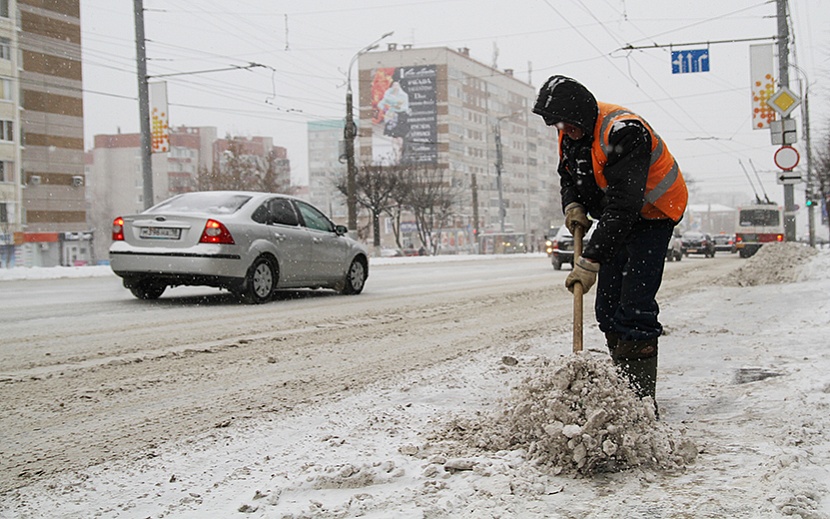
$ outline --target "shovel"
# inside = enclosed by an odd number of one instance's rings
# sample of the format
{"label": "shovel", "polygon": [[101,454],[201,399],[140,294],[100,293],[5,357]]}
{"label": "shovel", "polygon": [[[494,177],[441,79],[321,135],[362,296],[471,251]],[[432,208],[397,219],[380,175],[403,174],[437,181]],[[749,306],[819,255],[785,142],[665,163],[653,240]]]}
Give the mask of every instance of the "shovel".
{"label": "shovel", "polygon": [[[583,346],[583,285],[577,282],[573,286],[574,303],[573,326],[573,353],[582,352]],[[574,266],[582,253],[584,229],[579,225],[575,225],[573,233],[574,241]]]}

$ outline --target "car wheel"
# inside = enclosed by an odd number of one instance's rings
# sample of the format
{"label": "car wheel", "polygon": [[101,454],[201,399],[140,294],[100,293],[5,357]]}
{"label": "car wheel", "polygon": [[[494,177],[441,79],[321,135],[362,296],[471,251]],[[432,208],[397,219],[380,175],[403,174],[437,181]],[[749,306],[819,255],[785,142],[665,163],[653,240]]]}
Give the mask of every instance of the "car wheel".
{"label": "car wheel", "polygon": [[254,262],[249,269],[244,284],[243,288],[239,294],[243,301],[250,304],[261,304],[270,300],[276,287],[277,281],[277,270],[273,263],[263,256],[259,256]]}
{"label": "car wheel", "polygon": [[676,253],[675,260],[679,262],[682,258],[683,257],[682,253]]}
{"label": "car wheel", "polygon": [[143,300],[154,300],[159,298],[166,289],[166,285],[154,282],[151,280],[144,280],[138,282],[129,288],[132,294],[137,298]]}
{"label": "car wheel", "polygon": [[343,288],[340,292],[345,295],[356,295],[361,293],[364,287],[367,275],[365,264],[360,259],[355,258],[352,262],[346,274]]}
{"label": "car wheel", "polygon": [[562,260],[556,257],[552,257],[552,265],[555,270],[561,270],[562,264]]}

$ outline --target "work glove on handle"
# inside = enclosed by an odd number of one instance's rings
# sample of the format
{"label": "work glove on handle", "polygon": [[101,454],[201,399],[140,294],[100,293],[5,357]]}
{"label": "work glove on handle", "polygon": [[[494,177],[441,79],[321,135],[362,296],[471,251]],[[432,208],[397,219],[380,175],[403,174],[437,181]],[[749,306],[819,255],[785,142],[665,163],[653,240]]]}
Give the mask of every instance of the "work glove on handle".
{"label": "work glove on handle", "polygon": [[596,281],[597,275],[600,268],[600,264],[591,261],[583,257],[580,257],[575,261],[573,269],[567,277],[565,281],[565,285],[572,294],[574,291],[574,285],[580,282],[583,288],[583,293],[587,293]]}
{"label": "work glove on handle", "polygon": [[584,207],[580,204],[576,202],[572,202],[565,207],[565,225],[571,233],[574,233],[574,229],[576,225],[581,226],[586,233],[589,230],[593,222],[588,217]]}

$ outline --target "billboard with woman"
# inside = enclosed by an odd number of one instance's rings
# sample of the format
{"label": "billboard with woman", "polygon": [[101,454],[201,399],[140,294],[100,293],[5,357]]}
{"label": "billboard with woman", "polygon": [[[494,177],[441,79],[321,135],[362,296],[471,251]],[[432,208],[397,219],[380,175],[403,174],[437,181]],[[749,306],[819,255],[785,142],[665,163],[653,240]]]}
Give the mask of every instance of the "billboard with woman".
{"label": "billboard with woman", "polygon": [[384,67],[375,69],[372,74],[371,99],[373,112],[372,123],[372,153],[373,163],[377,165],[392,165],[437,164],[436,66],[432,65],[406,67]]}

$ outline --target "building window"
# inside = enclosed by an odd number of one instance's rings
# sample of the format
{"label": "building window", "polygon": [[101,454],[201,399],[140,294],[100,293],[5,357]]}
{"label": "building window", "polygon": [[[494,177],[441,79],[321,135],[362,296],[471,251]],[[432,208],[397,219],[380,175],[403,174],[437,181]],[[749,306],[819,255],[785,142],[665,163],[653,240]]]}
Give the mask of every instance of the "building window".
{"label": "building window", "polygon": [[12,82],[8,79],[0,79],[0,100],[12,101]]}
{"label": "building window", "polygon": [[5,203],[0,203],[0,223],[9,223],[8,214],[7,204]]}
{"label": "building window", "polygon": [[0,120],[0,141],[14,142],[14,130],[13,121],[5,120]]}
{"label": "building window", "polygon": [[11,40],[8,38],[0,37],[0,59],[7,60],[11,60]]}
{"label": "building window", "polygon": [[4,182],[9,183],[14,181],[14,173],[13,162],[5,161],[0,161],[0,182]]}
{"label": "building window", "polygon": [[0,0],[0,17],[8,18],[9,16],[9,0]]}

